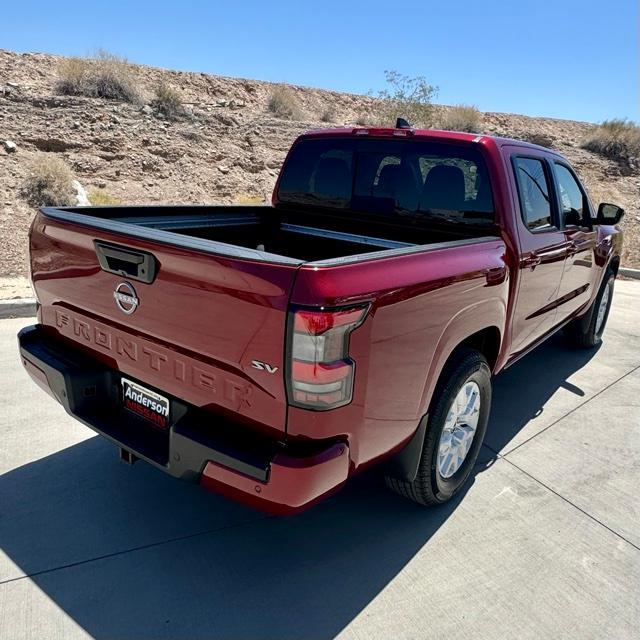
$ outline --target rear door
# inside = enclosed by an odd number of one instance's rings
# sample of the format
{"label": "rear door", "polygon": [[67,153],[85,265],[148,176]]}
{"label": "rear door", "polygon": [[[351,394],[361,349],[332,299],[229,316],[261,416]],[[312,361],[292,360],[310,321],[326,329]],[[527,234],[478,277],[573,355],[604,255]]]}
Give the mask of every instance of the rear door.
{"label": "rear door", "polygon": [[552,328],[556,322],[559,290],[567,247],[567,240],[559,224],[556,198],[554,194],[551,168],[543,154],[532,150],[515,147],[506,147],[509,157],[512,181],[517,197],[516,207],[520,210],[516,221],[520,245],[519,286],[513,317],[512,334],[512,352],[517,353],[525,349]]}
{"label": "rear door", "polygon": [[583,306],[590,300],[597,275],[594,252],[597,240],[597,233],[592,224],[590,206],[585,190],[568,164],[559,160],[552,162],[554,172],[561,226],[567,243],[567,253],[559,292],[558,323]]}
{"label": "rear door", "polygon": [[[41,306],[41,323],[134,381],[198,406],[277,435],[285,431],[286,402],[283,366],[287,305],[298,265],[255,261],[179,247],[46,217],[40,212],[31,231],[32,275]],[[113,247],[111,265],[126,272],[128,260],[137,261],[136,256],[152,256],[156,271],[152,283],[108,271],[100,264],[95,241]]]}

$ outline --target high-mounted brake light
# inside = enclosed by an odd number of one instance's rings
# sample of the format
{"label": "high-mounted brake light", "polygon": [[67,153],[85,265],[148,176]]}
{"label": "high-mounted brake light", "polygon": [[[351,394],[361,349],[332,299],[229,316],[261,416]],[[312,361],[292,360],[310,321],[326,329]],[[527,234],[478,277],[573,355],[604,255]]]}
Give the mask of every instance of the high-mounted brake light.
{"label": "high-mounted brake light", "polygon": [[401,129],[387,128],[369,128],[367,129],[354,129],[353,131],[354,135],[361,136],[374,136],[383,137],[387,136],[404,137],[409,137],[414,135],[414,130],[405,128]]}
{"label": "high-mounted brake light", "polygon": [[290,403],[295,406],[320,410],[332,409],[349,403],[352,397],[355,362],[348,356],[349,334],[363,322],[368,310],[368,305],[330,310],[298,310],[294,312],[291,324],[288,389]]}

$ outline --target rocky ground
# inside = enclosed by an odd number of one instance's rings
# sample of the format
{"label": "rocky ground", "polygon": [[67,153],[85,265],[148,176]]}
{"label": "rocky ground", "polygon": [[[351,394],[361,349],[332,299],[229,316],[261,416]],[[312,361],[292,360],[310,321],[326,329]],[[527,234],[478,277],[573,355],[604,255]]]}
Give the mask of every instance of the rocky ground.
{"label": "rocky ground", "polygon": [[[136,83],[144,99],[138,106],[99,99],[55,95],[59,57],[45,54],[19,54],[0,50],[0,278],[0,296],[26,294],[26,254],[28,226],[34,211],[19,194],[32,158],[42,152],[62,155],[87,191],[116,199],[124,203],[173,203],[254,202],[268,199],[284,155],[295,137],[307,129],[375,120],[379,103],[370,97],[292,86],[303,113],[297,121],[274,118],[267,106],[274,85],[264,82],[136,66]],[[568,157],[585,181],[594,201],[613,200],[628,211],[624,222],[627,238],[623,264],[640,268],[640,175],[632,174],[614,162],[580,148],[595,125],[579,122],[496,113],[483,113],[482,132],[526,139],[544,136],[550,144]],[[175,123],[159,117],[148,105],[159,82],[166,82],[180,93],[188,115]],[[2,146],[5,140],[15,143],[15,149]]]}

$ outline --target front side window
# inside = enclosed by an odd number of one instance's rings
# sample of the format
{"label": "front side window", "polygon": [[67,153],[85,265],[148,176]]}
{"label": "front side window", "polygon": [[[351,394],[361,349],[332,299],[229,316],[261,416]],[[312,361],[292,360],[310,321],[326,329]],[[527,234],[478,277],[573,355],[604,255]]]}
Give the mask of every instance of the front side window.
{"label": "front side window", "polygon": [[552,211],[549,187],[543,161],[535,158],[515,157],[514,164],[523,219],[527,227],[533,231],[553,229]]}
{"label": "front side window", "polygon": [[494,208],[488,172],[480,151],[470,146],[407,140],[330,138],[303,140],[297,143],[283,169],[278,190],[278,202],[288,204],[302,204],[345,209],[356,212],[390,215],[401,215],[434,219],[445,222],[460,222],[490,225],[494,219]]}
{"label": "front side window", "polygon": [[581,223],[586,209],[586,199],[581,188],[576,179],[568,168],[561,164],[556,163],[555,168],[556,180],[559,193],[561,208],[561,213],[564,226],[571,225],[577,225]]}

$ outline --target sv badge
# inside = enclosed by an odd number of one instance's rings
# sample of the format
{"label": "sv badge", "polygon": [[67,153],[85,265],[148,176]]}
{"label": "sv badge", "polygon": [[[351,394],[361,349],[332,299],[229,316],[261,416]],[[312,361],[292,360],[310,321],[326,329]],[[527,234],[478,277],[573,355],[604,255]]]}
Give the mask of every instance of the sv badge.
{"label": "sv badge", "polygon": [[277,373],[278,368],[266,363],[256,360],[252,360],[251,366],[256,369],[265,371],[271,374]]}

